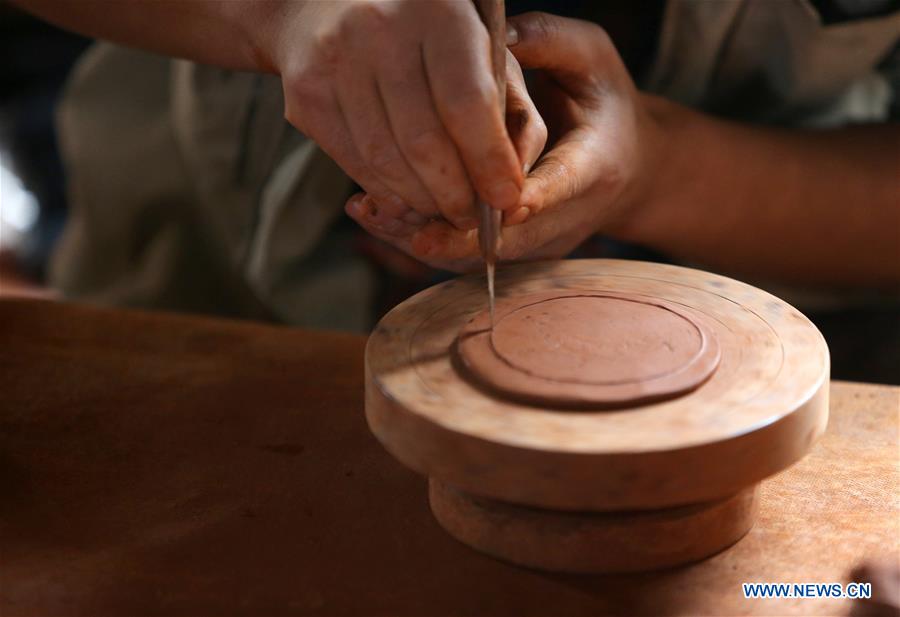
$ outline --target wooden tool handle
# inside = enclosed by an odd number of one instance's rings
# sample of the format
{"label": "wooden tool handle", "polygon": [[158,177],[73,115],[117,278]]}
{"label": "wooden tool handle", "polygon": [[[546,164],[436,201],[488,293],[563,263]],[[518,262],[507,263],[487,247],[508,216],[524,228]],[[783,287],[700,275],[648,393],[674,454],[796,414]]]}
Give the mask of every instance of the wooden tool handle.
{"label": "wooden tool handle", "polygon": [[[492,68],[494,77],[498,90],[501,114],[505,117],[506,97],[506,38],[505,5],[504,0],[474,0],[478,12],[489,33]],[[482,255],[488,266],[489,291],[490,301],[493,306],[493,278],[492,265],[497,261],[500,245],[502,218],[502,212],[493,208],[487,203],[479,202],[479,212],[481,220],[479,227],[479,243]]]}

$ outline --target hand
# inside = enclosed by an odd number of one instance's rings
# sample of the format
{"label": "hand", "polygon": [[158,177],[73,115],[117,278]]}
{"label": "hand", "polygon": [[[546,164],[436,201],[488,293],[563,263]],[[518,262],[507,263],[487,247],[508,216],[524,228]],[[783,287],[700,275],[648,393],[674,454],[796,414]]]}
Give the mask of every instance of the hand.
{"label": "hand", "polygon": [[544,213],[569,214],[575,208],[585,210],[578,218],[581,224],[589,224],[593,230],[611,225],[644,196],[639,194],[648,180],[646,176],[657,139],[654,122],[612,42],[603,29],[592,23],[540,13],[528,13],[510,20],[520,40],[510,48],[524,68],[539,69],[539,79],[534,90],[535,99],[550,128],[552,147],[527,178],[519,207],[528,210],[515,217],[508,217],[510,225]]}
{"label": "hand", "polygon": [[[346,212],[373,235],[402,250],[408,254],[439,268],[460,271],[472,269],[480,263],[480,256],[472,251],[472,247],[477,247],[477,230],[458,230],[444,220],[420,221],[409,218],[409,213],[381,207],[370,194],[358,193],[350,198],[346,205]],[[514,56],[507,52],[507,64],[506,124],[524,174],[531,168],[545,147],[547,140],[547,128],[528,94],[521,69]],[[436,241],[453,245],[437,249],[433,256],[428,257]]]}
{"label": "hand", "polygon": [[286,119],[321,146],[366,192],[383,211],[419,225],[438,214],[461,230],[476,228],[475,194],[501,210],[516,206],[524,179],[515,150],[506,132],[490,64],[489,38],[472,2],[453,0],[396,0],[391,2],[364,0],[352,2],[285,2],[270,20],[274,31],[272,61],[284,84]]}
{"label": "hand", "polygon": [[[505,261],[561,257],[577,247],[583,240],[600,229],[612,229],[634,211],[643,198],[642,187],[649,176],[650,160],[657,138],[647,111],[611,41],[602,29],[591,23],[532,12],[509,20],[519,39],[509,48],[524,68],[539,69],[538,81],[532,92],[550,129],[552,146],[526,178],[518,206],[506,213],[500,257]],[[366,210],[366,202],[357,198],[347,205],[351,215],[372,233],[432,266],[459,271],[478,267],[480,263],[476,232],[461,231],[441,222],[398,224],[384,215],[376,222],[358,215]],[[383,233],[390,226],[396,233]]]}

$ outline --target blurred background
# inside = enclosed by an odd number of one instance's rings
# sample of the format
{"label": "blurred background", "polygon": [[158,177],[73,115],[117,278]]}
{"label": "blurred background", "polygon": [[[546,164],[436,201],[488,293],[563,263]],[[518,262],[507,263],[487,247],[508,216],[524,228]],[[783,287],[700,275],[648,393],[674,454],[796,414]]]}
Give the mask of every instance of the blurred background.
{"label": "blurred background", "polygon": [[65,178],[58,150],[54,125],[55,106],[68,73],[79,56],[90,44],[89,40],[63,31],[22,13],[0,0],[0,269],[5,293],[15,284],[18,290],[39,292],[45,277],[48,258],[65,222],[66,214]]}
{"label": "blurred background", "polygon": [[[55,125],[55,110],[68,75],[91,41],[48,25],[21,12],[0,0],[0,296],[35,296],[53,298],[56,294],[47,284],[48,263],[65,224],[67,212],[66,174],[60,158]],[[832,351],[834,379],[900,384],[900,313],[894,304],[826,307],[797,303],[824,333]],[[410,295],[450,276],[446,273],[433,271],[363,233],[350,220],[340,216],[331,226],[343,237],[351,237],[350,246],[375,274],[378,282],[375,298],[358,330],[365,331],[386,311]],[[573,257],[610,257],[665,261],[665,257],[639,247],[626,246],[598,236],[581,247]],[[765,287],[780,296],[780,289]]]}

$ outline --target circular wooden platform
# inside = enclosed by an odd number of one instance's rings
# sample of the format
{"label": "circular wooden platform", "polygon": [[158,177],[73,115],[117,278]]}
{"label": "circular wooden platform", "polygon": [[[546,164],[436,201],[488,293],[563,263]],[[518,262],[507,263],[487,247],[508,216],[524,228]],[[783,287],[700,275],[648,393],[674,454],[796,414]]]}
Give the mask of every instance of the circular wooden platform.
{"label": "circular wooden platform", "polygon": [[484,277],[464,277],[430,288],[397,306],[378,324],[368,343],[366,355],[366,415],[372,431],[394,456],[415,470],[469,495],[544,510],[609,512],[668,508],[725,501],[799,460],[827,425],[828,348],[817,329],[796,309],[768,293],[731,279],[676,266],[609,260],[581,260],[511,266],[499,270],[497,282],[501,304],[536,294],[619,296],[669,306],[706,324],[720,349],[717,367],[699,387],[675,398],[647,404],[577,409],[520,403],[469,379],[453,352],[458,334],[486,305]]}
{"label": "circular wooden platform", "polygon": [[726,549],[745,535],[753,525],[758,505],[757,487],[751,487],[723,500],[654,510],[598,513],[582,512],[564,512],[519,506],[471,495],[431,478],[429,485],[429,498],[432,511],[440,524],[457,539],[490,555],[519,565],[555,571],[576,573],[633,572],[664,568],[697,561]]}

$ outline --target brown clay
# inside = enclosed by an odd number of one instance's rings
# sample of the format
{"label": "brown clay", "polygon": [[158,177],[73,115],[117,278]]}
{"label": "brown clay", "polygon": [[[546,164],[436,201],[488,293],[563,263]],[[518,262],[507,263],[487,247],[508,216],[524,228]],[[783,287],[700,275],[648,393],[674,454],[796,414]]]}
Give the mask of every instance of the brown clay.
{"label": "brown clay", "polygon": [[627,406],[675,397],[696,389],[710,377],[718,365],[720,353],[716,335],[700,315],[694,315],[672,303],[644,296],[609,293],[564,293],[553,291],[510,298],[498,303],[494,328],[490,328],[490,312],[482,311],[460,330],[457,348],[462,364],[476,381],[505,396],[531,404],[598,407]]}

